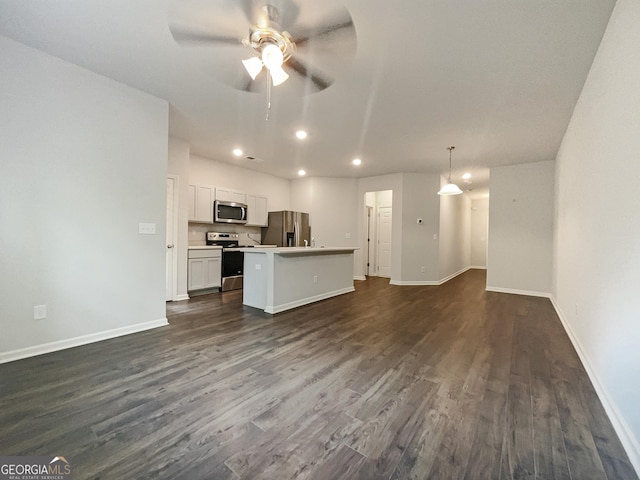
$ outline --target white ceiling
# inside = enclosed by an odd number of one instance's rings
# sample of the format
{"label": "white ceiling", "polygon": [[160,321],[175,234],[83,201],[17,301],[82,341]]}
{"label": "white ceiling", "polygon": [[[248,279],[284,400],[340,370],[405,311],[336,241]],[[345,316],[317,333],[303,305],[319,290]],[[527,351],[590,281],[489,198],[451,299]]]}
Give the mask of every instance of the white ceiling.
{"label": "white ceiling", "polygon": [[[214,45],[197,62],[173,38],[168,27],[168,11],[181,3],[192,7],[201,5],[215,33],[245,36],[249,26],[236,0],[131,0],[0,0],[0,34],[170,101],[170,134],[189,141],[192,153],[287,178],[295,178],[300,167],[313,176],[361,177],[399,172],[447,173],[448,159],[447,145],[456,145],[453,155],[453,179],[462,186],[461,173],[471,171],[474,191],[486,187],[489,167],[554,159],[614,5],[614,0],[347,0],[340,2],[351,12],[357,36],[357,50],[348,65],[336,74],[335,84],[320,92],[303,95],[291,81],[273,89],[270,119],[266,122],[266,93],[241,92],[220,81],[231,57],[246,58],[251,52],[235,46],[233,56]],[[299,23],[314,23],[327,0],[273,0],[294,2],[300,7]],[[261,161],[234,158],[230,151],[237,146]],[[301,127],[310,133],[304,143],[296,140],[293,133]],[[362,158],[363,164],[355,169],[350,162],[353,157]],[[327,45],[340,50],[339,41]]]}

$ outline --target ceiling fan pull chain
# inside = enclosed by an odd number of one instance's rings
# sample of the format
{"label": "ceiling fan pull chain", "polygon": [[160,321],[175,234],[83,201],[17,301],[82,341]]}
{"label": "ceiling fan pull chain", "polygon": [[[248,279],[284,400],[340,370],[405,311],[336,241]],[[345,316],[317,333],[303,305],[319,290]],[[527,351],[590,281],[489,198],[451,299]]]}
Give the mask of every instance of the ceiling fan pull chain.
{"label": "ceiling fan pull chain", "polygon": [[267,88],[267,109],[265,121],[269,121],[269,114],[271,106],[271,86],[270,75],[266,74]]}

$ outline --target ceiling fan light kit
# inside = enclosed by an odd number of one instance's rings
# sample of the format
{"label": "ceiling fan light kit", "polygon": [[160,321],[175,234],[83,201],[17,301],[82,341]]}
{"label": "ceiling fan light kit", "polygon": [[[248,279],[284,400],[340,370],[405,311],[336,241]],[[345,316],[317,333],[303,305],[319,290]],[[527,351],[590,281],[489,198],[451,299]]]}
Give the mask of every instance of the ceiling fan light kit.
{"label": "ceiling fan light kit", "polygon": [[283,83],[290,77],[282,68],[283,63],[287,61],[295,51],[295,45],[291,39],[291,35],[287,31],[282,31],[277,19],[279,14],[276,8],[270,5],[265,5],[262,9],[258,24],[250,26],[249,37],[242,43],[251,47],[257,52],[258,56],[241,61],[254,81],[264,66],[268,70],[274,87]]}
{"label": "ceiling fan light kit", "polygon": [[438,195],[443,195],[445,196],[463,194],[462,190],[455,184],[451,182],[451,154],[453,149],[455,149],[455,146],[446,147],[449,151],[449,170],[448,183],[441,188],[438,192]]}

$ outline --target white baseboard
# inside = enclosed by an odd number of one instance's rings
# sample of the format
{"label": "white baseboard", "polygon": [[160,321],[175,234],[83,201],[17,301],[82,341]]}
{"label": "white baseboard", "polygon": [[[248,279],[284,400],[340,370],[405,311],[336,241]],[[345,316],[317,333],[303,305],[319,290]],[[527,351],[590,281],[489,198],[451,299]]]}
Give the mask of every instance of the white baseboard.
{"label": "white baseboard", "polygon": [[471,269],[473,267],[466,267],[440,280],[438,284],[441,285]]}
{"label": "white baseboard", "polygon": [[267,305],[264,310],[266,313],[273,314],[278,313],[301,306],[340,295],[355,291],[355,287],[352,286],[332,291],[306,298],[283,304],[273,306]]}
{"label": "white baseboard", "polygon": [[159,327],[169,325],[166,318],[142,323],[87,335],[72,338],[15,350],[0,353],[0,364],[53,352],[79,346],[97,342],[117,337],[152,329]]}
{"label": "white baseboard", "polygon": [[396,280],[392,279],[389,283],[393,285],[406,286],[437,286],[441,285],[475,267],[466,267],[440,280],[434,281],[408,281]]}
{"label": "white baseboard", "polygon": [[366,279],[366,277],[364,276],[354,276],[353,278],[354,280],[365,281]]}
{"label": "white baseboard", "polygon": [[626,422],[614,402],[610,399],[602,385],[595,371],[592,367],[585,352],[566,317],[561,310],[557,301],[553,295],[548,296],[571,342],[579,357],[613,426],[636,472],[640,472],[640,444],[637,438],[633,434],[631,429]]}
{"label": "white baseboard", "polygon": [[188,294],[180,294],[182,295],[178,295],[174,301],[180,301],[189,300],[190,298]]}
{"label": "white baseboard", "polygon": [[470,266],[469,269],[476,269],[485,270],[488,268],[485,266]]}
{"label": "white baseboard", "polygon": [[522,290],[515,289],[511,289],[499,287],[486,286],[485,290],[491,292],[504,293],[520,295],[539,297],[547,298],[551,298],[551,294],[542,292]]}
{"label": "white baseboard", "polygon": [[440,282],[436,281],[403,281],[395,280],[391,279],[389,283],[392,285],[405,286],[435,286],[440,285]]}

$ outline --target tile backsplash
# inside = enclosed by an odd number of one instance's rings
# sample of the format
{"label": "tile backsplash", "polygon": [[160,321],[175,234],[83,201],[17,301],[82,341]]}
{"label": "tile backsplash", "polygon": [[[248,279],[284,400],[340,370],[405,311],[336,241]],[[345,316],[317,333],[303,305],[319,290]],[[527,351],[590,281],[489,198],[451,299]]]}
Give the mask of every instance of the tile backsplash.
{"label": "tile backsplash", "polygon": [[206,233],[212,231],[218,232],[233,233],[239,234],[239,245],[253,245],[261,243],[261,227],[250,227],[242,225],[222,224],[210,224],[188,223],[188,242],[190,246],[201,246],[206,244]]}

